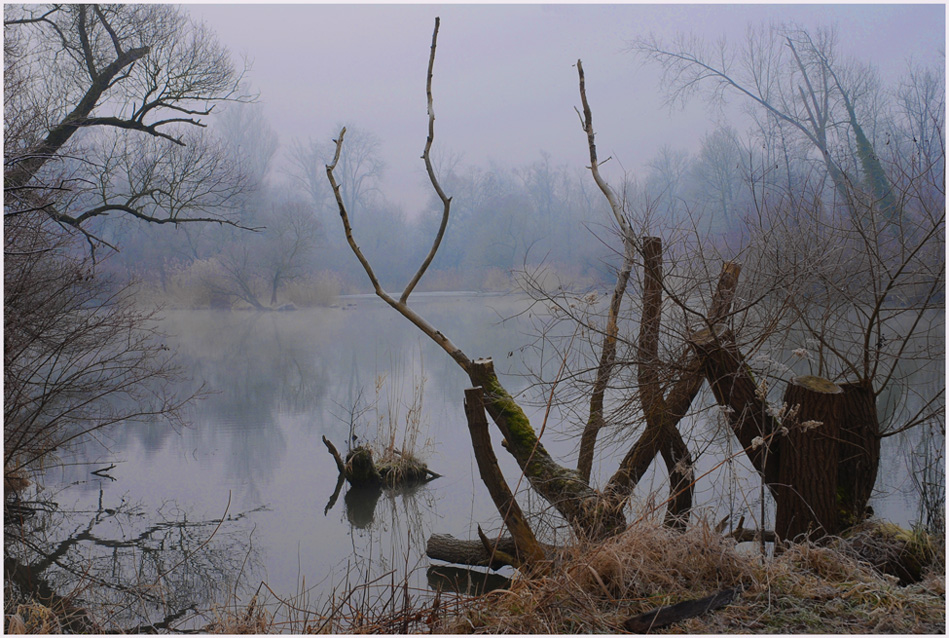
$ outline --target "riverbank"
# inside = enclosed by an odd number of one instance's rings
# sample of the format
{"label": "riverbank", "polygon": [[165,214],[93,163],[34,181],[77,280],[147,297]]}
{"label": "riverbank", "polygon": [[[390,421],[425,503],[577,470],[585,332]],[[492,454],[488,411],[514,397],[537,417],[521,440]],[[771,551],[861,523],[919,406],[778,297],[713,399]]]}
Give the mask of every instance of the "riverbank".
{"label": "riverbank", "polygon": [[[856,556],[843,541],[831,545],[796,544],[776,557],[762,557],[755,543],[739,543],[699,522],[682,534],[645,521],[617,538],[595,545],[580,545],[570,548],[542,573],[514,578],[507,588],[478,596],[415,590],[389,573],[339,592],[314,608],[304,592],[286,599],[263,584],[247,606],[226,605],[197,612],[192,621],[203,619],[199,630],[208,633],[466,633],[564,634],[625,633],[631,618],[684,601],[696,601],[726,591],[729,599],[720,608],[653,629],[650,633],[823,634],[945,634],[945,556],[943,542],[933,542],[934,553],[919,582],[901,587],[896,577],[884,575]],[[50,608],[35,602],[5,609],[7,633],[58,633],[67,627]]]}
{"label": "riverbank", "polygon": [[[394,583],[378,583],[374,600],[385,603],[373,610],[359,608],[352,600],[365,599],[369,584],[345,595],[303,624],[288,623],[285,614],[293,601],[282,601],[268,611],[267,603],[232,613],[210,628],[221,633],[290,631],[314,633],[560,634],[626,633],[632,618],[685,601],[707,600],[712,594],[728,592],[728,601],[722,607],[652,629],[649,633],[724,634],[945,634],[945,555],[942,541],[932,543],[936,552],[919,582],[902,587],[895,576],[884,575],[856,556],[844,541],[831,543],[832,547],[809,544],[794,545],[776,557],[763,557],[754,543],[739,543],[699,523],[683,534],[646,522],[615,539],[593,546],[575,546],[543,574],[515,578],[507,588],[474,597],[453,594],[425,595]],[[413,605],[411,600],[425,600],[425,604]]]}
{"label": "riverbank", "polygon": [[762,558],[752,543],[737,544],[699,523],[683,535],[656,525],[645,524],[599,546],[576,548],[562,566],[541,577],[516,581],[509,591],[485,595],[460,614],[445,618],[435,629],[445,633],[622,633],[629,618],[678,603],[703,599],[726,590],[737,589],[732,601],[719,609],[655,629],[651,633],[717,634],[862,633],[945,633],[945,556],[940,549],[920,582],[901,588],[894,576],[885,576],[850,553],[842,543],[835,549],[807,544],[795,545],[777,557]]}

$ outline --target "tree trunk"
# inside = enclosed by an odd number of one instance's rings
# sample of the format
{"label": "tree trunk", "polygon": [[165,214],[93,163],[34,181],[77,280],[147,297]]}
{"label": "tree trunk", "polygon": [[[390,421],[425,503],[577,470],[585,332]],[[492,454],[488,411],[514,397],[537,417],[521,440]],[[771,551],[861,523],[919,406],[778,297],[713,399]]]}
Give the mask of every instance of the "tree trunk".
{"label": "tree trunk", "polygon": [[869,384],[849,383],[840,385],[843,391],[840,400],[842,404],[841,420],[839,426],[837,495],[841,527],[850,527],[862,521],[867,515],[867,507],[876,479],[880,458],[880,445],[879,426],[875,395]]}
{"label": "tree trunk", "polygon": [[[728,330],[701,330],[690,338],[690,343],[702,360],[704,371],[718,403],[727,409],[729,423],[755,468],[761,475],[776,501],[776,533],[781,538],[792,539],[807,532],[816,538],[826,534],[835,534],[863,520],[876,478],[880,455],[879,427],[874,394],[870,386],[863,383],[837,385],[815,377],[798,377],[789,384],[784,398],[788,407],[800,406],[794,423],[783,438],[775,434],[782,425],[768,414],[766,403],[758,396],[756,381]],[[821,426],[809,429],[800,428],[800,424],[808,421],[821,422]]]}
{"label": "tree trunk", "polygon": [[[434,534],[428,538],[426,546],[426,554],[429,558],[457,564],[476,566],[487,566],[493,569],[498,569],[506,565],[502,561],[493,559],[480,540],[461,540],[447,534]],[[497,549],[504,555],[515,555],[518,547],[511,536],[502,536],[497,543]]]}
{"label": "tree trunk", "polygon": [[798,408],[797,416],[781,443],[778,483],[775,487],[776,508],[775,531],[779,538],[793,540],[803,535],[815,538],[839,532],[839,520],[836,499],[838,475],[838,439],[842,408],[842,388],[819,377],[804,376],[793,379],[788,385],[784,399],[789,409]]}
{"label": "tree trunk", "polygon": [[277,302],[277,293],[279,285],[280,279],[280,274],[275,274],[272,280],[270,305],[272,307],[276,306]]}
{"label": "tree trunk", "polygon": [[544,553],[525,517],[503,477],[491,444],[484,408],[482,388],[470,388],[465,391],[465,410],[473,448],[482,481],[487,488],[505,524],[515,541],[516,549],[515,555],[519,561],[535,563],[544,559]]}
{"label": "tree trunk", "polygon": [[[690,336],[690,343],[702,361],[704,372],[718,404],[727,410],[728,422],[754,467],[774,494],[774,487],[777,483],[782,447],[772,436],[779,426],[775,419],[768,414],[766,404],[758,395],[756,380],[738,348],[732,333],[726,329],[721,328],[713,330],[705,329]],[[757,437],[764,439],[761,445],[755,445]]]}
{"label": "tree trunk", "polygon": [[560,465],[547,452],[523,411],[501,385],[496,376],[491,359],[478,359],[470,363],[469,376],[473,386],[483,387],[485,408],[505,438],[502,444],[512,455],[535,491],[560,512],[579,536],[589,539],[602,539],[623,531],[627,527],[622,509],[613,507],[575,471]]}

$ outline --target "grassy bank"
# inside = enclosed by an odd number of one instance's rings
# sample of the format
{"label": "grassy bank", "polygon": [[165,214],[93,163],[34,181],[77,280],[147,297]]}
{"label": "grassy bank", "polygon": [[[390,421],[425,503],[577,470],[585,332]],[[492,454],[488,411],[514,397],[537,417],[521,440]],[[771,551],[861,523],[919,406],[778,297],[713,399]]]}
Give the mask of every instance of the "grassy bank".
{"label": "grassy bank", "polygon": [[575,547],[568,558],[547,575],[516,581],[509,591],[493,593],[473,602],[463,613],[444,618],[435,630],[447,633],[620,633],[624,619],[664,606],[705,597],[736,585],[744,589],[732,604],[713,612],[674,624],[658,633],[945,633],[945,586],[944,551],[938,551],[921,582],[901,588],[894,576],[885,576],[854,555],[845,541],[832,548],[797,544],[777,557],[763,558],[749,542],[739,545],[699,523],[682,535],[652,524],[642,524],[621,536],[594,547]]}

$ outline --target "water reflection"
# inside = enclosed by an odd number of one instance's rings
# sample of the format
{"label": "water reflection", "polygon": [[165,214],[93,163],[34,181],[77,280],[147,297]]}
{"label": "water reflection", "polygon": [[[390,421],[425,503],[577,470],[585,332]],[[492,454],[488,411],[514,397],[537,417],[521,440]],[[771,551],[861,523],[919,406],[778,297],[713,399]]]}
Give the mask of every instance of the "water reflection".
{"label": "water reflection", "polygon": [[432,565],[425,571],[429,588],[433,590],[447,591],[476,596],[499,589],[507,589],[512,583],[511,579],[503,575],[447,565]]}
{"label": "water reflection", "polygon": [[347,519],[354,528],[361,529],[366,529],[373,523],[375,516],[375,508],[382,494],[382,488],[375,486],[350,486],[344,498]]}
{"label": "water reflection", "polygon": [[100,490],[97,506],[90,510],[61,510],[48,501],[35,516],[5,523],[5,576],[14,586],[5,593],[16,603],[31,598],[57,611],[69,631],[94,634],[104,627],[118,627],[128,634],[199,627],[207,621],[204,615],[216,604],[241,596],[244,586],[260,576],[261,556],[244,529],[242,519],[253,513],[228,514],[221,518],[195,519],[171,502],[156,512],[145,509],[124,498],[111,503]]}

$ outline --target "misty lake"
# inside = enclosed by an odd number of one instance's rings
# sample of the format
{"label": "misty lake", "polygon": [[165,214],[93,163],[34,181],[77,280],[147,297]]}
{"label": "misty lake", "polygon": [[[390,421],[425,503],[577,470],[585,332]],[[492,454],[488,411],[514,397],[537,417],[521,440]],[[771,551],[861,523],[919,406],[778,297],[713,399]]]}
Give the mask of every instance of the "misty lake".
{"label": "misty lake", "polygon": [[[50,471],[48,482],[69,485],[53,497],[62,510],[87,514],[77,524],[51,533],[65,535],[84,529],[75,542],[81,553],[138,574],[157,547],[182,549],[193,570],[204,564],[212,574],[194,574],[220,586],[217,596],[233,591],[239,574],[241,599],[255,592],[262,581],[281,596],[307,595],[312,602],[355,584],[394,572],[395,583],[410,571],[412,585],[425,588],[425,541],[431,533],[448,533],[463,539],[476,538],[476,525],[496,532],[499,517],[477,474],[461,402],[469,380],[453,361],[390,308],[372,296],[341,297],[337,307],[271,313],[165,310],[161,327],[195,387],[203,383],[209,394],[187,411],[188,428],[174,429],[163,423],[121,425],[99,438],[103,446],[87,445],[73,462]],[[527,371],[541,364],[527,313],[531,301],[517,295],[417,294],[412,305],[472,357],[493,356],[500,376],[513,395],[528,388]],[[379,418],[404,422],[414,387],[424,378],[422,426],[417,446],[430,468],[443,476],[415,490],[363,494],[347,488],[327,511],[337,480],[337,468],[322,441],[324,435],[344,450],[351,431],[361,440],[373,439]],[[874,507],[877,515],[907,526],[916,518],[917,508],[905,452],[910,442],[885,439]],[[741,458],[700,479],[695,496],[699,509],[717,507],[710,515],[754,505],[760,490]],[[552,422],[543,439],[551,452],[568,464],[575,464],[574,443]],[[723,443],[709,436],[697,467],[699,476],[720,462]],[[167,531],[138,558],[122,557],[121,552],[136,549],[135,539],[163,524]],[[665,494],[663,471],[645,478],[636,495]],[[544,418],[538,391],[528,389],[529,414],[536,425]],[[519,473],[497,444],[504,474],[513,486]],[[616,466],[608,459],[600,464],[601,479]],[[185,536],[181,521],[196,523]],[[89,471],[116,464],[96,476]],[[199,550],[208,555],[200,561],[194,558]],[[224,518],[220,526],[202,523]]]}

